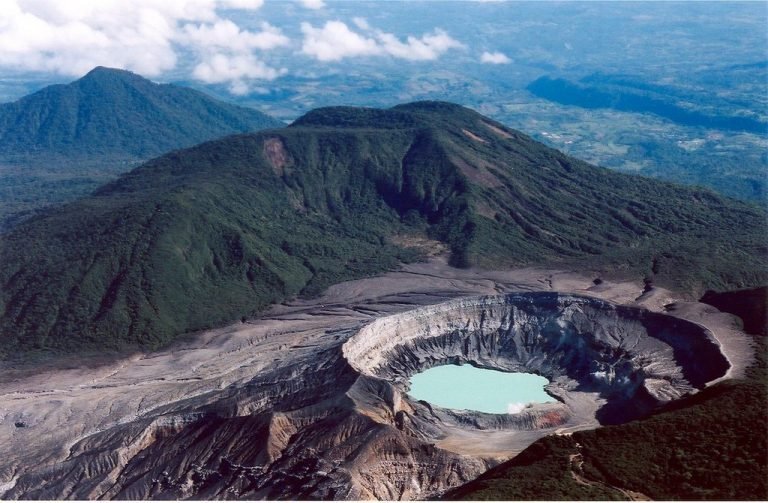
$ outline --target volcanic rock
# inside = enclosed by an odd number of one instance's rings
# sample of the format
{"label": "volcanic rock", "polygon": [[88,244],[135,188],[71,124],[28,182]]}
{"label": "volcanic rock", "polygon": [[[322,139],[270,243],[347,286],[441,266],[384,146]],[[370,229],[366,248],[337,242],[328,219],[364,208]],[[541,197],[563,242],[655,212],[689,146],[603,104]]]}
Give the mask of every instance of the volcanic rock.
{"label": "volcanic rock", "polygon": [[[551,292],[519,292],[503,295],[464,297],[414,309],[413,303],[429,303],[452,294],[432,288],[431,293],[394,294],[344,305],[315,304],[311,310],[288,309],[273,322],[267,317],[255,327],[284,327],[282,332],[236,326],[251,333],[223,358],[184,366],[184,349],[124,363],[150,374],[155,360],[173,359],[181,370],[144,382],[146,394],[131,413],[123,404],[128,395],[136,396],[141,384],[119,385],[110,375],[92,388],[80,388],[82,393],[112,392],[114,411],[99,422],[104,426],[73,437],[68,426],[69,442],[49,426],[62,411],[35,417],[34,403],[46,403],[45,394],[55,397],[56,389],[42,390],[43,396],[16,396],[31,407],[9,404],[4,421],[24,421],[28,428],[14,428],[13,446],[28,438],[29,452],[9,454],[2,473],[2,498],[53,499],[289,498],[294,499],[418,499],[431,497],[472,479],[544,435],[629,420],[651,411],[655,406],[701,388],[728,371],[729,365],[711,331],[683,319],[585,296]],[[518,414],[493,414],[443,409],[408,396],[408,376],[442,363],[467,363],[486,368],[539,373],[552,381],[547,390],[558,402],[531,406]],[[479,291],[502,287],[495,281],[466,280],[463,287]],[[209,343],[237,336],[218,330],[191,352],[201,353]],[[336,325],[321,327],[311,319],[319,313],[335,313]],[[161,389],[185,392],[174,397],[159,395]],[[363,291],[351,284],[348,295]],[[618,295],[606,286],[602,295]],[[83,413],[71,419],[86,421]],[[71,397],[69,411],[78,403]]]}

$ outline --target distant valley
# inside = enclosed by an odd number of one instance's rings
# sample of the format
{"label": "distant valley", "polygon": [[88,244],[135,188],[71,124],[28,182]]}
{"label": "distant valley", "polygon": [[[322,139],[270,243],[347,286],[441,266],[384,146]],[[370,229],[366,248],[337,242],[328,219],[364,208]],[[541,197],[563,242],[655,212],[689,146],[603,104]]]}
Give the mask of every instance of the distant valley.
{"label": "distant valley", "polygon": [[[649,85],[638,79],[594,75],[577,83],[562,79],[542,77],[529,84],[527,89],[537,96],[566,105],[573,105],[585,108],[610,108],[623,111],[654,114],[682,125],[723,130],[740,131],[760,134],[768,131],[768,124],[756,112],[752,116],[736,115],[727,115],[727,111],[733,104],[721,99],[698,96],[692,92],[685,93],[676,88]],[[699,106],[713,110],[709,114],[693,109],[693,103],[682,101],[687,98],[699,102]]]}
{"label": "distant valley", "polygon": [[[646,175],[692,185],[708,186],[728,196],[761,202],[767,198],[765,172],[768,162],[765,152],[749,152],[759,145],[749,145],[748,137],[765,138],[768,133],[768,117],[743,101],[713,96],[706,92],[679,87],[655,85],[637,77],[609,75],[591,75],[578,82],[542,77],[530,83],[527,89],[538,97],[562,105],[590,110],[600,109],[650,115],[675,124],[678,128],[696,131],[698,139],[674,141],[670,134],[660,141],[635,138],[630,134],[624,134],[625,144],[629,147],[619,161],[612,165],[619,167],[622,163],[647,166],[637,171]],[[739,150],[724,151],[718,144],[724,134],[733,137],[743,136]],[[555,144],[562,142],[563,132],[553,131],[549,135]],[[756,73],[764,73],[764,65],[751,65]],[[596,152],[602,148],[595,145]]]}

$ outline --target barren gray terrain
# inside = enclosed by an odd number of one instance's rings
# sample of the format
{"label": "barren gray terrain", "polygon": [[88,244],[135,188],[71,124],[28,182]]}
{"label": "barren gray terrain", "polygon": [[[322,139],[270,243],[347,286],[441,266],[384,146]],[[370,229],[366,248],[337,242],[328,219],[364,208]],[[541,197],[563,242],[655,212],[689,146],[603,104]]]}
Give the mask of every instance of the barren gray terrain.
{"label": "barren gray terrain", "polygon": [[[593,278],[570,272],[529,269],[503,271],[457,270],[436,259],[381,276],[338,284],[318,298],[277,305],[261,318],[202,333],[165,351],[134,355],[94,368],[49,369],[43,372],[5,371],[0,375],[0,497],[30,499],[264,498],[415,499],[430,497],[475,478],[491,466],[510,458],[541,436],[597,427],[606,418],[621,421],[644,407],[676,398],[724,378],[741,376],[753,353],[732,316],[658,288],[644,289],[640,283],[607,281],[595,286]],[[546,390],[559,400],[509,416],[443,410],[407,396],[407,377],[423,368],[449,362],[465,362],[505,370],[538,372],[552,381]],[[563,327],[557,336],[573,338],[560,347],[535,325],[555,320]],[[639,409],[623,417],[606,415],[612,400],[625,410],[628,403]],[[569,351],[590,336],[589,351]],[[548,309],[538,308],[536,298],[548,299]]]}

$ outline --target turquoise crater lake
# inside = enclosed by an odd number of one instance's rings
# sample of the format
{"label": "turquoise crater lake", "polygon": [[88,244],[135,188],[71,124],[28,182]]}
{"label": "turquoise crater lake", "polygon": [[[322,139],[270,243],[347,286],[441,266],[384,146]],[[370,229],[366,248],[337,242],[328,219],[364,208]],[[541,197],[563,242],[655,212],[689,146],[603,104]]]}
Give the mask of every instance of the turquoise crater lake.
{"label": "turquoise crater lake", "polygon": [[553,398],[542,389],[549,381],[545,378],[537,375],[525,373],[512,373],[478,368],[470,365],[441,365],[417,374],[411,377],[409,395],[418,400],[422,400],[443,408],[462,409],[499,414],[520,412],[530,403],[554,402]]}

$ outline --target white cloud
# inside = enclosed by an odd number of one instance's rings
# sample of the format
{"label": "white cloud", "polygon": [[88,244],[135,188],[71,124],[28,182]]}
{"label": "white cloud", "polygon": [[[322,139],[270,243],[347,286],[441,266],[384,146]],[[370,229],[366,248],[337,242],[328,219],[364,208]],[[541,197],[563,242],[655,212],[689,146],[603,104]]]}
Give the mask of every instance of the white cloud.
{"label": "white cloud", "polygon": [[262,0],[220,0],[221,5],[226,8],[239,9],[254,10],[258,9],[263,5],[264,1]]}
{"label": "white cloud", "polygon": [[315,10],[324,8],[325,6],[324,0],[300,0],[301,4],[306,8]]}
{"label": "white cloud", "polygon": [[[34,0],[0,0],[0,73],[39,71],[75,77],[83,75],[97,65],[128,69],[148,77],[157,77],[177,68],[180,63],[190,70],[192,77],[205,82],[228,84],[232,92],[243,93],[285,73],[284,69],[270,63],[270,53],[291,46],[291,40],[278,28],[267,23],[246,28],[239,22],[238,9],[256,10],[264,4],[263,0]],[[337,61],[349,57],[384,56],[407,60],[434,60],[447,52],[465,46],[440,29],[417,36],[400,37],[372,28],[364,18],[354,18],[349,25],[339,21],[329,21],[316,27],[302,22],[301,52],[320,61]],[[322,8],[325,2],[317,0],[301,0],[306,8]]]}
{"label": "white cloud", "polygon": [[511,62],[510,58],[504,54],[500,52],[489,52],[485,51],[481,56],[481,63],[498,64],[506,64]]}
{"label": "white cloud", "polygon": [[452,38],[442,30],[436,29],[433,33],[424,35],[420,39],[409,35],[406,42],[402,42],[391,34],[380,32],[377,36],[383,46],[385,52],[395,57],[412,60],[432,60],[436,59],[445,52],[451,49],[465,47],[461,43]]}
{"label": "white cloud", "polygon": [[207,83],[229,83],[229,90],[234,94],[246,94],[252,86],[253,81],[273,80],[285,73],[284,69],[277,69],[268,65],[254,54],[255,51],[265,51],[289,45],[291,41],[279,29],[267,23],[262,23],[258,32],[243,30],[232,21],[227,19],[221,19],[214,23],[188,24],[184,26],[182,32],[177,39],[197,54],[200,61],[193,70],[192,77]]}
{"label": "white cloud", "polygon": [[105,0],[3,0],[3,13],[0,17],[0,68],[16,71],[46,71],[71,76],[79,76],[98,65],[129,69],[146,76],[157,76],[176,67],[180,48],[190,49],[198,60],[194,75],[210,76],[213,68],[224,68],[232,80],[274,78],[280,71],[270,68],[253,55],[253,51],[264,51],[287,45],[290,41],[276,28],[264,23],[259,31],[243,30],[232,21],[221,17],[219,11],[223,9],[258,9],[264,4],[262,0]]}
{"label": "white cloud", "polygon": [[508,414],[516,414],[521,412],[529,405],[525,403],[509,403],[507,406],[507,410]]}
{"label": "white cloud", "polygon": [[100,64],[128,68],[153,76],[176,65],[176,56],[169,39],[173,29],[166,12],[148,8],[127,9],[124,3],[101,3],[80,1],[62,2],[39,0],[8,0],[3,6],[4,11],[0,21],[0,67],[9,67],[15,70],[40,70],[69,75],[79,75]]}
{"label": "white cloud", "polygon": [[249,80],[272,80],[285,73],[284,69],[279,70],[270,67],[252,55],[236,55],[217,53],[209,56],[202,62],[197,65],[193,71],[193,76],[199,80],[209,83],[229,83],[229,90],[234,94],[245,94],[250,90]]}
{"label": "white cloud", "polygon": [[223,19],[211,24],[186,24],[177,40],[188,44],[201,50],[214,50],[227,49],[232,52],[237,52],[253,50],[268,50],[287,45],[291,42],[279,29],[266,23],[261,23],[261,32],[242,31],[235,23],[227,19]]}
{"label": "white cloud", "polygon": [[356,32],[340,21],[329,21],[321,28],[317,28],[306,22],[300,26],[304,36],[302,47],[302,52],[321,61],[336,61],[349,57],[381,55],[387,55],[397,58],[411,60],[435,60],[450,49],[464,48],[463,44],[451,37],[443,30],[437,29],[420,37],[408,36],[404,42],[392,34],[371,28],[364,18],[354,18],[353,22],[364,34]]}
{"label": "white cloud", "polygon": [[307,22],[300,24],[304,37],[301,51],[321,61],[336,61],[346,57],[379,54],[381,51],[375,40],[360,35],[350,30],[345,23],[338,21],[328,21],[323,28],[315,28]]}

